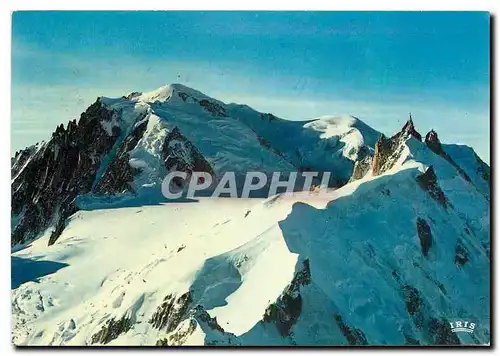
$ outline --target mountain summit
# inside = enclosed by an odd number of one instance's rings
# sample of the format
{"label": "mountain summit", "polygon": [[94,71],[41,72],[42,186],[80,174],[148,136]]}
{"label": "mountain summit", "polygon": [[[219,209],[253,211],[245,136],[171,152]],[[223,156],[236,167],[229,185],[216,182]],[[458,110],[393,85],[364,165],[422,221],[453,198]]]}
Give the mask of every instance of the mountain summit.
{"label": "mountain summit", "polygon": [[12,206],[13,222],[12,245],[30,241],[48,228],[53,228],[51,243],[55,242],[64,228],[65,220],[79,209],[90,209],[106,204],[120,204],[135,205],[163,201],[160,189],[162,179],[170,170],[191,171],[209,171],[219,175],[229,171],[242,175],[249,171],[288,172],[307,170],[333,172],[331,186],[341,186],[350,179],[355,160],[371,151],[379,133],[354,117],[326,117],[305,122],[284,120],[268,113],[260,113],[244,105],[226,104],[180,84],[171,84],[147,93],[134,92],[120,98],[99,97],[78,119],[57,127],[50,140],[17,152],[12,161]]}

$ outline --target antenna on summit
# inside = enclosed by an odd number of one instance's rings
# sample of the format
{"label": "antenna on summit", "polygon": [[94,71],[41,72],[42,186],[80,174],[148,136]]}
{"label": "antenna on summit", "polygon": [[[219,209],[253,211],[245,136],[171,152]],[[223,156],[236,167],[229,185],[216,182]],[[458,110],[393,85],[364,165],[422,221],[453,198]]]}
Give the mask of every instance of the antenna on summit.
{"label": "antenna on summit", "polygon": [[412,116],[410,111],[409,114],[409,120],[412,121]]}

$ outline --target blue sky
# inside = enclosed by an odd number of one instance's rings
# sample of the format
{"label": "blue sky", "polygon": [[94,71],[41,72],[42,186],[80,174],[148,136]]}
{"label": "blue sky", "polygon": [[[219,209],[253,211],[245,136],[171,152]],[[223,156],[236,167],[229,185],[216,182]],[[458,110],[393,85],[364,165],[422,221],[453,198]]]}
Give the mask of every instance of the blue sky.
{"label": "blue sky", "polygon": [[424,134],[433,127],[443,141],[471,145],[485,161],[489,162],[489,15],[484,12],[405,12],[133,12],[17,12],[13,14],[12,43],[12,151],[49,137],[56,125],[76,117],[99,96],[120,96],[132,91],[148,91],[168,83],[182,83],[223,101],[245,103],[260,111],[271,112],[283,118],[304,119],[333,114],[351,114],[390,136],[401,127],[411,111],[417,128]]}

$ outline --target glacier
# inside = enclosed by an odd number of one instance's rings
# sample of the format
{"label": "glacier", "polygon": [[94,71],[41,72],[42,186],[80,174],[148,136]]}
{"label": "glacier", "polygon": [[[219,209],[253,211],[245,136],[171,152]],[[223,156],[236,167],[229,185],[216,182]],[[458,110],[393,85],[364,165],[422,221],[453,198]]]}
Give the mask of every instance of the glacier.
{"label": "glacier", "polygon": [[[118,98],[100,97],[91,111],[82,116],[86,120],[57,129],[51,140],[23,150],[12,161],[13,212],[12,217],[12,342],[19,346],[107,345],[112,346],[188,346],[192,345],[233,346],[489,345],[490,335],[490,171],[469,146],[440,143],[436,133],[422,138],[411,120],[396,135],[386,137],[354,116],[328,116],[306,121],[290,121],[238,104],[226,104],[178,83],[147,93],[134,93]],[[317,170],[337,173],[326,192],[306,191],[244,199],[202,197],[168,202],[161,194],[161,180],[173,168],[191,172],[201,167],[219,174],[230,171],[242,174],[249,171],[286,172]],[[452,332],[448,323],[463,319],[476,324],[474,333]],[[85,166],[68,167],[69,152],[76,152]],[[93,141],[83,140],[79,135],[85,131]],[[84,180],[76,174],[85,169]]]}

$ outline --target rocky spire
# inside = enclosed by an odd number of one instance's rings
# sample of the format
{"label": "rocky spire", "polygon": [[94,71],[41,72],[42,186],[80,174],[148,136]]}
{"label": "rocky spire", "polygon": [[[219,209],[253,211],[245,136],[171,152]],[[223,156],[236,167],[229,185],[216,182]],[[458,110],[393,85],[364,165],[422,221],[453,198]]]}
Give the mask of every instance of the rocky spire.
{"label": "rocky spire", "polygon": [[437,132],[436,132],[432,129],[428,132],[425,137],[425,144],[435,153],[441,155],[443,154],[443,152],[439,138]]}
{"label": "rocky spire", "polygon": [[372,175],[377,176],[391,168],[397,161],[400,157],[403,151],[403,146],[405,142],[410,136],[415,138],[420,141],[422,140],[421,134],[416,130],[410,112],[409,119],[398,133],[389,138],[387,138],[382,134],[375,145],[375,150],[372,163]]}
{"label": "rocky spire", "polygon": [[373,158],[372,163],[372,173],[375,177],[376,176],[380,175],[382,172],[382,167],[385,162],[388,155],[385,149],[383,148],[385,147],[384,143],[388,141],[383,134],[378,138],[378,139],[375,145],[375,149]]}
{"label": "rocky spire", "polygon": [[425,139],[425,143],[430,150],[439,155],[445,159],[453,165],[466,181],[471,182],[470,178],[463,169],[456,164],[453,160],[443,149],[438,136],[437,132],[431,129],[426,135]]}
{"label": "rocky spire", "polygon": [[411,113],[409,113],[409,119],[405,124],[402,129],[401,132],[409,136],[410,134],[413,138],[414,137],[420,141],[422,140],[422,137],[420,133],[416,130],[414,125],[412,119]]}

